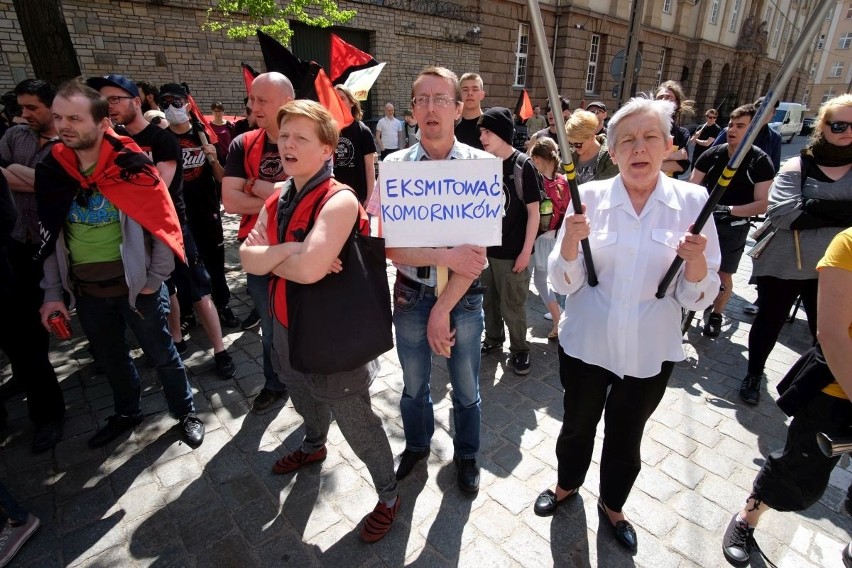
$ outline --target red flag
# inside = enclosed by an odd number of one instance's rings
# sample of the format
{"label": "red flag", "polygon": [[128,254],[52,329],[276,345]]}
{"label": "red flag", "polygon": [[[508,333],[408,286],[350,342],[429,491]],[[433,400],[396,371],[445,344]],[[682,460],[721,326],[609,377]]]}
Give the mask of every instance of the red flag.
{"label": "red flag", "polygon": [[515,109],[515,115],[524,121],[532,117],[534,113],[533,108],[526,89],[523,89],[519,96]]}
{"label": "red flag", "polygon": [[245,85],[246,90],[246,94],[249,95],[251,90],[251,85],[254,78],[258,76],[258,74],[252,67],[247,64],[243,62],[241,65],[243,78]]}
{"label": "red flag", "polygon": [[378,65],[378,62],[370,55],[349,44],[333,33],[330,33],[331,41],[330,70],[329,74],[333,83],[338,84],[345,82],[348,76],[351,72]]}
{"label": "red flag", "polygon": [[193,97],[189,93],[187,97],[189,109],[191,117],[199,121],[208,139],[210,144],[216,144],[218,141],[218,137],[209,121],[198,107]]}
{"label": "red flag", "polygon": [[321,67],[315,80],[315,85],[316,93],[320,103],[330,112],[337,122],[340,129],[342,129],[350,124],[354,121],[349,105],[342,102],[338,96],[331,82],[323,69]]}

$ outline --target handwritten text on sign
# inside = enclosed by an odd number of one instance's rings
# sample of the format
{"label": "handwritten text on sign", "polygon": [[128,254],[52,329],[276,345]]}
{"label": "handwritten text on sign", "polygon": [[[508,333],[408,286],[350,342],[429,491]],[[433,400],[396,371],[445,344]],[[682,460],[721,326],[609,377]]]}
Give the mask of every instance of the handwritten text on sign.
{"label": "handwritten text on sign", "polygon": [[469,245],[492,246],[501,244],[502,219],[504,212],[504,198],[502,178],[502,161],[497,158],[470,160],[445,160],[410,162],[380,162],[379,167],[379,184],[383,233],[387,247],[421,247]]}

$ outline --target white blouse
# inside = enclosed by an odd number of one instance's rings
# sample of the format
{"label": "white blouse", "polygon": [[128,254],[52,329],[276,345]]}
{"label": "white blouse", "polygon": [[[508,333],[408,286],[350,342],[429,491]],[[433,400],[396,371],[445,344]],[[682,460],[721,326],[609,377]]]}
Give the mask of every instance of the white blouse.
{"label": "white blouse", "polygon": [[657,299],[655,295],[660,282],[675,257],[678,243],[698,215],[707,198],[707,190],[700,186],[669,178],[661,174],[655,188],[640,214],[636,214],[620,176],[611,179],[591,182],[580,186],[581,202],[586,204],[591,233],[589,241],[598,281],[595,287],[588,286],[582,248],[577,259],[569,262],[560,254],[564,231],[560,229],[555,246],[548,260],[548,274],[555,292],[568,295],[559,327],[559,343],[566,353],[587,363],[605,368],[620,377],[628,376],[644,378],[659,374],[663,361],[679,361],[685,359],[680,328],[681,307],[699,312],[709,306],[719,292],[720,249],[712,216],[701,231],[708,238],[705,253],[709,270],[704,279],[696,283],[687,282],[683,275],[683,265],[662,299]]}

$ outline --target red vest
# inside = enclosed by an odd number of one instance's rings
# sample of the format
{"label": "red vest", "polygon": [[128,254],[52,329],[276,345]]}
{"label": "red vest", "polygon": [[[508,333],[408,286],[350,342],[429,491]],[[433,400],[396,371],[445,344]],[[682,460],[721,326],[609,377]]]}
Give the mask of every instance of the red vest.
{"label": "red vest", "polygon": [[[303,198],[297,205],[288,224],[283,242],[303,242],[307,234],[308,226],[314,223],[316,218],[311,218],[315,208],[317,217],[322,208],[330,198],[340,191],[353,191],[349,187],[339,182],[333,178],[329,178]],[[284,327],[288,329],[288,322],[286,292],[286,280],[273,274],[270,280],[270,289],[271,311],[276,318]],[[278,204],[280,193],[276,191],[267,199],[265,206],[267,217],[267,238],[270,245],[280,244],[277,222]],[[369,220],[363,208],[359,204],[359,233],[369,235]]]}
{"label": "red vest", "polygon": [[[259,173],[260,163],[263,153],[265,142],[266,131],[259,128],[244,134],[243,141],[244,163],[244,169],[248,179],[257,179]],[[244,214],[241,218],[237,236],[239,240],[243,240],[248,237],[251,230],[254,226],[258,217],[258,214]]]}

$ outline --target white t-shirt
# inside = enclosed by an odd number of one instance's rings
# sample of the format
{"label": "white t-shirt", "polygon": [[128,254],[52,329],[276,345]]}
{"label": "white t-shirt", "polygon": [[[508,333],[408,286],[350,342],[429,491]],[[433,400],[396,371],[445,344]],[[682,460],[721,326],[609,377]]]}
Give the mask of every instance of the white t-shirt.
{"label": "white t-shirt", "polygon": [[403,128],[403,122],[395,118],[382,117],[377,123],[376,130],[380,135],[380,144],[384,150],[395,150],[400,148],[399,143],[400,133]]}

